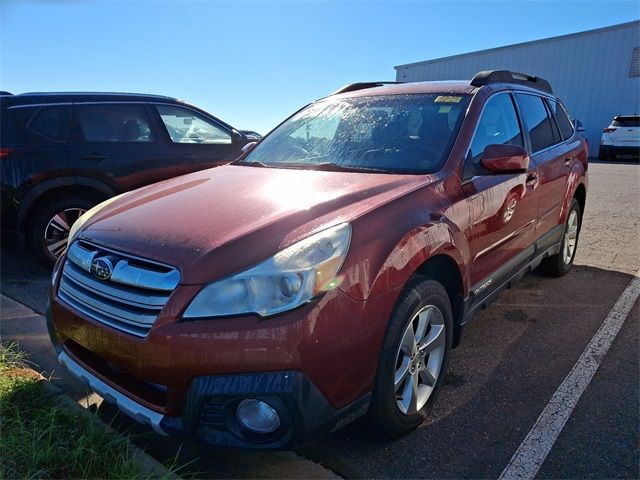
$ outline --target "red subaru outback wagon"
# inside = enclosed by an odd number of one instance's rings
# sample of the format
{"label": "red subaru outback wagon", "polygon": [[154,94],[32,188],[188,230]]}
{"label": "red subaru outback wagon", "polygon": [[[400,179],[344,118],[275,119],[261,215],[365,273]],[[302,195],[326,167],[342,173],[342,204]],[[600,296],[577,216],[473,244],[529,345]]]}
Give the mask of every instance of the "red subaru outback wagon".
{"label": "red subaru outback wagon", "polygon": [[402,435],[419,425],[426,416],[445,377],[450,349],[458,344],[462,329],[475,312],[522,275],[539,265],[552,275],[564,275],[573,263],[586,197],[587,148],[546,80],[507,71],[480,72],[472,81],[393,84],[355,83],[296,112],[231,165],[190,174],[130,192],[96,206],[74,225],[67,254],[57,263],[53,276],[48,322],[60,362],[98,393],[137,420],[164,434],[188,435],[216,445],[261,448],[287,448],[337,428],[365,413],[387,435]]}

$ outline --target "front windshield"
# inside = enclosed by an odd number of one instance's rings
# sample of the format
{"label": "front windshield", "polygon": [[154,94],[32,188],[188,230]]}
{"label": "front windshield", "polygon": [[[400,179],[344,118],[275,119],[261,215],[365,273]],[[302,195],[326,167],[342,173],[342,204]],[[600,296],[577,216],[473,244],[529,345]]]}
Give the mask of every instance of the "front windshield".
{"label": "front windshield", "polygon": [[393,173],[434,173],[443,166],[461,125],[469,100],[469,95],[421,94],[343,98],[331,98],[314,103],[291,117],[267,136],[239,163],[281,168],[320,168],[330,166],[338,169]]}

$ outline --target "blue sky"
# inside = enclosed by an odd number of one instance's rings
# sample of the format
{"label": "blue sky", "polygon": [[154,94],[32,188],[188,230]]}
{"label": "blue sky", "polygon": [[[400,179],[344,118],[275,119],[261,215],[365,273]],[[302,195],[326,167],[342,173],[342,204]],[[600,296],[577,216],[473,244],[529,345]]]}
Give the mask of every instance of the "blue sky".
{"label": "blue sky", "polygon": [[265,133],[299,107],[353,81],[395,80],[395,65],[595,28],[640,19],[639,1],[441,1],[310,2],[186,1],[31,1],[4,0],[0,5],[0,89],[16,93],[28,91],[121,91],[165,94],[190,101],[237,127]]}

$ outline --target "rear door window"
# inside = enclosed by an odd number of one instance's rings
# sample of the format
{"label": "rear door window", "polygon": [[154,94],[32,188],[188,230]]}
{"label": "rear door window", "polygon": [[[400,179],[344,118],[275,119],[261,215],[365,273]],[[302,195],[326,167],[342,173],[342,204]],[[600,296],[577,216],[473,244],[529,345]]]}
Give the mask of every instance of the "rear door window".
{"label": "rear door window", "polygon": [[137,143],[151,142],[155,141],[149,118],[143,105],[139,104],[76,104],[78,119],[85,141],[90,142],[112,142]]}
{"label": "rear door window", "polygon": [[68,140],[71,127],[71,121],[72,113],[71,106],[59,105],[61,106],[29,107],[25,107],[13,108],[9,110],[10,116],[15,123],[21,142],[25,144],[41,144],[64,143]]}
{"label": "rear door window", "polygon": [[535,153],[545,149],[554,145],[558,142],[551,119],[541,97],[533,95],[523,94],[516,94],[517,98],[526,128],[528,130],[531,143],[531,153]]}
{"label": "rear door window", "polygon": [[495,144],[524,146],[522,134],[511,95],[506,94],[499,94],[489,99],[485,105],[477,126],[477,128],[470,149],[473,160],[478,161],[487,146]]}
{"label": "rear door window", "polygon": [[181,107],[168,105],[157,105],[157,109],[173,143],[204,144],[211,144],[228,145],[232,143],[232,134],[211,120],[193,110]]}
{"label": "rear door window", "polygon": [[574,129],[572,123],[563,107],[556,102],[555,100],[547,99],[550,108],[554,115],[561,133],[563,140],[566,140],[572,137]]}

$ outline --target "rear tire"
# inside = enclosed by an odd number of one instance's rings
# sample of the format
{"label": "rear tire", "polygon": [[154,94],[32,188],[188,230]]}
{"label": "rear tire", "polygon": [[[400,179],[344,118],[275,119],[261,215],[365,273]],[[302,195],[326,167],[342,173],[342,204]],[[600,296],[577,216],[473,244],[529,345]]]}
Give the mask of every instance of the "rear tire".
{"label": "rear tire", "polygon": [[397,302],[388,325],[380,354],[369,415],[369,421],[382,434],[389,437],[397,437],[412,431],[424,421],[436,398],[439,388],[446,373],[452,340],[452,309],[446,290],[439,282],[420,276],[412,279],[406,286]]}
{"label": "rear tire", "polygon": [[541,263],[540,268],[544,274],[555,277],[560,277],[566,275],[572,267],[577,247],[581,224],[582,214],[579,202],[574,197],[571,203],[564,230],[563,237],[559,253],[547,258]]}
{"label": "rear tire", "polygon": [[66,244],[70,228],[80,215],[88,210],[99,202],[88,197],[73,195],[46,202],[31,218],[27,231],[29,245],[36,256],[44,265],[50,267],[66,250]]}

